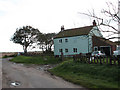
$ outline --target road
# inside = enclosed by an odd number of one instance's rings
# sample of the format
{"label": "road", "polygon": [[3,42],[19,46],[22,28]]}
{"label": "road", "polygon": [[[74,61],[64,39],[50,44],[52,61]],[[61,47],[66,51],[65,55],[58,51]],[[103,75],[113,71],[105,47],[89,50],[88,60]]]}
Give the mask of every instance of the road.
{"label": "road", "polygon": [[[3,77],[2,83],[2,87],[5,88],[82,88],[82,87],[71,83],[64,80],[60,78],[50,74],[49,73],[42,70],[39,70],[35,68],[37,67],[28,66],[21,64],[16,64],[12,62],[9,61],[10,58],[6,58],[8,59],[3,59],[2,62],[2,66],[3,74],[2,79]],[[17,82],[21,85],[17,86],[12,86],[11,83],[13,82]]]}
{"label": "road", "polygon": [[0,90],[2,89],[2,59],[0,57]]}

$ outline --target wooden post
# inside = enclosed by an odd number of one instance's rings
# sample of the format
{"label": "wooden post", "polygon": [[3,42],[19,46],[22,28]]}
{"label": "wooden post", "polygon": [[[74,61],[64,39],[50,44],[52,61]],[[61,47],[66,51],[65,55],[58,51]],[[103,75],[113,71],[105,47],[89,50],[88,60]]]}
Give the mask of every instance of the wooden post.
{"label": "wooden post", "polygon": [[78,61],[82,62],[82,53],[81,53],[77,56],[81,59]]}
{"label": "wooden post", "polygon": [[94,55],[94,64],[96,64],[95,59],[96,59]]}
{"label": "wooden post", "polygon": [[85,61],[84,60],[84,57],[82,55],[82,59],[81,62]]}
{"label": "wooden post", "polygon": [[118,60],[118,64],[120,67],[120,55],[117,56]]}
{"label": "wooden post", "polygon": [[114,59],[114,65],[116,65],[116,59]]}
{"label": "wooden post", "polygon": [[100,55],[100,64],[102,64],[101,57]]}
{"label": "wooden post", "polygon": [[76,59],[74,55],[73,57],[73,61],[77,62],[76,61]]}
{"label": "wooden post", "polygon": [[90,56],[88,56],[88,62],[90,65]]}
{"label": "wooden post", "polygon": [[116,64],[116,60],[115,56],[113,56],[114,64],[115,66]]}
{"label": "wooden post", "polygon": [[94,57],[90,56],[91,59],[90,60],[91,62],[89,63],[93,63],[93,58]]}
{"label": "wooden post", "polygon": [[112,57],[110,57],[110,65],[112,65]]}
{"label": "wooden post", "polygon": [[97,57],[97,65],[98,63],[98,55]]}
{"label": "wooden post", "polygon": [[105,57],[103,55],[103,65],[105,62]]}
{"label": "wooden post", "polygon": [[85,58],[83,55],[83,59],[82,62],[84,62]]}
{"label": "wooden post", "polygon": [[61,60],[64,61],[64,56],[62,51],[61,54]]}
{"label": "wooden post", "polygon": [[108,57],[106,57],[106,64],[108,64]]}
{"label": "wooden post", "polygon": [[85,64],[87,60],[87,56],[84,56],[85,60],[84,58],[84,62]]}

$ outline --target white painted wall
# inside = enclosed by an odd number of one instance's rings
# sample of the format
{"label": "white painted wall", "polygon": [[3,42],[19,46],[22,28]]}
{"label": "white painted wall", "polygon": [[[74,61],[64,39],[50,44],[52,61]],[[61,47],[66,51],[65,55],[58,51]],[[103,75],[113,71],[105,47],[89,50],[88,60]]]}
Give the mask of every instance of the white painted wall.
{"label": "white painted wall", "polygon": [[[84,35],[82,36],[69,37],[63,38],[54,39],[54,55],[61,55],[61,52],[60,54],[59,49],[63,49],[63,54],[66,55],[73,55],[83,53],[88,53],[88,39],[87,35]],[[73,52],[73,48],[77,48],[77,53]],[[62,39],[62,43],[59,43],[59,40]],[[68,49],[68,51],[66,54],[65,49]],[[68,42],[65,42],[65,39],[68,39]]]}

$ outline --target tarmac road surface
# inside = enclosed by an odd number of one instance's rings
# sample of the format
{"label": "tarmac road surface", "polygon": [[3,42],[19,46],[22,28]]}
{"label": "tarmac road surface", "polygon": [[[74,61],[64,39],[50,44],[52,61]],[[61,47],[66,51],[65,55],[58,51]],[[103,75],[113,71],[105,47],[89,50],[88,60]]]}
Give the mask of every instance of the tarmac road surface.
{"label": "tarmac road surface", "polygon": [[2,59],[0,57],[0,90],[2,89]]}
{"label": "tarmac road surface", "polygon": [[[3,73],[2,78],[3,78],[2,83],[2,88],[82,88],[82,89],[84,88],[78,85],[73,84],[62,79],[53,75],[51,75],[47,72],[38,70],[36,68],[32,67],[26,67],[25,65],[19,64],[14,64],[14,63],[9,61],[10,58],[6,58],[8,59],[3,59],[2,62],[2,69]],[[21,85],[15,86],[13,86],[10,84],[14,82],[17,82]]]}

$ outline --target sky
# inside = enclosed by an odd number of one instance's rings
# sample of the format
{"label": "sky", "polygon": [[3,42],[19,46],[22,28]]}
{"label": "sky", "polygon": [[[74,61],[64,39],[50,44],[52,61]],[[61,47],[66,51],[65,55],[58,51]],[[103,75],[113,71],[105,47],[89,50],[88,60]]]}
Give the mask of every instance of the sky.
{"label": "sky", "polygon": [[[0,48],[0,52],[22,52],[23,50],[22,46],[18,44],[13,43],[10,39],[16,30],[16,28],[19,28],[24,26],[29,25],[40,30],[40,32],[45,33],[50,33],[54,32],[58,33],[59,32],[62,25],[64,25],[65,29],[75,28],[80,27],[92,25],[92,21],[94,20],[87,16],[79,14],[79,12],[86,13],[88,13],[88,11],[92,11],[94,8],[95,13],[98,15],[100,15],[102,9],[107,8],[106,2],[111,2],[115,5],[117,6],[117,4],[118,0],[0,0],[0,42],[1,40]],[[31,49],[27,50],[30,51]],[[35,48],[34,51],[36,50]]]}

